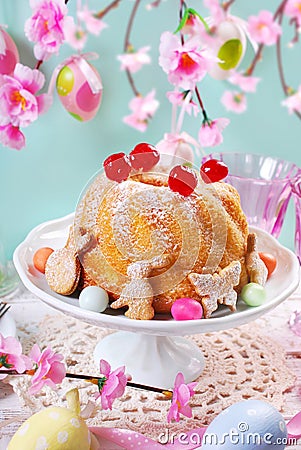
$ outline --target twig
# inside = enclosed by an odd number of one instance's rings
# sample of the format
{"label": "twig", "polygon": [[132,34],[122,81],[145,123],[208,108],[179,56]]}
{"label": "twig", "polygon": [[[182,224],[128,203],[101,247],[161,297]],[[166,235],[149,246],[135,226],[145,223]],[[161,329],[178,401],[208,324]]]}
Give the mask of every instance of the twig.
{"label": "twig", "polygon": [[235,1],[236,0],[229,0],[229,1],[222,4],[222,6],[224,10],[224,11],[228,11],[228,10],[230,7]]}
{"label": "twig", "polygon": [[96,14],[96,18],[101,19],[107,14],[110,10],[118,7],[121,0],[113,0],[108,6]]}
{"label": "twig", "polygon": [[203,102],[202,100],[197,86],[195,88],[195,92],[199,103],[200,105],[203,116],[203,117],[205,121],[208,120],[208,117],[204,107]]}
{"label": "twig", "polygon": [[[172,394],[171,390],[136,383],[127,380],[127,386],[139,389],[147,390],[153,392],[159,393],[171,398]],[[101,377],[80,374],[76,374],[66,373],[66,378],[84,380],[93,384],[98,385],[98,380],[101,380]],[[28,370],[20,374],[16,370],[12,369],[10,370],[0,370],[0,374],[13,375],[32,375],[34,371]]]}
{"label": "twig", "polygon": [[[135,0],[134,6],[131,13],[126,31],[124,42],[124,52],[127,52],[131,46],[130,41],[130,36],[134,21],[139,5],[141,1],[142,0]],[[126,74],[130,85],[133,92],[135,96],[140,96],[140,94],[137,88],[136,87],[134,80],[131,73],[127,68],[126,70]]]}

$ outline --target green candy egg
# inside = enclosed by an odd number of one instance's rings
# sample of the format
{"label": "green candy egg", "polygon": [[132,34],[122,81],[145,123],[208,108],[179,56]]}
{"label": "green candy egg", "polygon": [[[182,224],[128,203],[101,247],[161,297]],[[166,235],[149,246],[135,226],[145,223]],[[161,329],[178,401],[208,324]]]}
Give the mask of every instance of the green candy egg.
{"label": "green candy egg", "polygon": [[263,304],[266,300],[266,292],[265,288],[257,283],[252,282],[247,284],[243,287],[243,288],[240,295],[241,299],[249,306],[259,306]]}
{"label": "green candy egg", "polygon": [[74,76],[73,72],[68,66],[64,66],[60,71],[57,77],[56,84],[56,88],[59,96],[66,96],[72,91],[74,84]]}

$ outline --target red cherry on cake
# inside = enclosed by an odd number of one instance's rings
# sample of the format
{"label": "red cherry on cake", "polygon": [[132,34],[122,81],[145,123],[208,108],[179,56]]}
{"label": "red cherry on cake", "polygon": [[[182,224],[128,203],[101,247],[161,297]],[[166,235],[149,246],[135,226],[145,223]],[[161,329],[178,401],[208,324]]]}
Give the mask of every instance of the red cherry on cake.
{"label": "red cherry on cake", "polygon": [[128,177],[131,171],[131,166],[129,165],[127,156],[122,152],[110,155],[103,163],[104,170],[107,178],[113,181],[120,182],[125,181]]}
{"label": "red cherry on cake", "polygon": [[147,143],[140,143],[129,153],[129,160],[131,165],[133,169],[137,170],[141,170],[144,172],[148,171],[154,167],[159,161],[160,157],[159,153],[156,148],[152,145]]}
{"label": "red cherry on cake", "polygon": [[197,177],[194,171],[188,167],[181,165],[177,165],[170,171],[168,181],[169,188],[173,191],[178,193],[184,196],[189,196],[193,192],[196,187],[198,182]]}
{"label": "red cherry on cake", "polygon": [[210,159],[204,163],[201,167],[200,170],[200,174],[204,182],[208,184],[210,183],[217,182],[225,178],[228,174],[228,168],[225,163],[219,160],[215,159]]}

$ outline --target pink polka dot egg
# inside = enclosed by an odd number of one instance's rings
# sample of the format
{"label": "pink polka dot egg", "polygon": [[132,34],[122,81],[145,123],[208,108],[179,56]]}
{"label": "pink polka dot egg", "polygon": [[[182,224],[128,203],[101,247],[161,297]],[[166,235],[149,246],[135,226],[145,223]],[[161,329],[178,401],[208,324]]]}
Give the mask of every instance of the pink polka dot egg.
{"label": "pink polka dot egg", "polygon": [[100,106],[102,97],[102,84],[100,75],[95,68],[82,57],[80,58],[75,58],[64,65],[59,72],[56,81],[56,89],[60,100],[65,109],[71,114],[71,116],[80,121],[88,121],[94,118]]}
{"label": "pink polka dot egg", "polygon": [[12,74],[16,65],[19,61],[19,53],[17,47],[15,43],[11,37],[4,29],[0,28],[0,74],[4,75],[8,75]]}

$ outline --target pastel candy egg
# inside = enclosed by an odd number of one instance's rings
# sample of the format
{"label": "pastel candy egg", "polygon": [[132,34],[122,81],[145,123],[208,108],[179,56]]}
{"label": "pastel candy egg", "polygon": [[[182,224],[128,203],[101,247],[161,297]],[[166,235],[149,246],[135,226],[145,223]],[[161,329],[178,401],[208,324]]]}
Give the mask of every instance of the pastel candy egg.
{"label": "pastel candy egg", "polygon": [[250,450],[270,450],[271,448],[281,450],[286,447],[287,439],[287,430],[285,422],[281,414],[269,403],[258,400],[246,400],[232,405],[226,409],[215,418],[208,427],[203,437],[201,450],[215,449],[224,450],[235,450],[239,449]]}
{"label": "pastel candy egg", "polygon": [[23,449],[30,450],[89,450],[91,443],[91,437],[87,426],[83,419],[73,411],[69,409],[57,407],[49,407],[35,414],[25,421],[15,434],[9,444],[6,450],[19,450]]}
{"label": "pastel candy egg", "polygon": [[[56,88],[60,100],[65,109],[76,119],[80,121],[87,121],[94,118],[100,106],[102,97],[102,84],[100,76],[95,68],[83,58],[69,62],[61,69],[56,80]],[[93,93],[92,86],[97,87],[97,92]]]}
{"label": "pastel candy egg", "polygon": [[96,286],[89,286],[84,288],[80,294],[79,299],[79,304],[81,308],[92,311],[97,312],[103,312],[107,308],[109,301],[108,293],[100,287]]}
{"label": "pastel candy egg", "polygon": [[0,74],[7,75],[12,74],[16,65],[19,61],[19,55],[18,50],[15,43],[11,37],[4,29],[0,28]]}
{"label": "pastel candy egg", "polygon": [[238,67],[246,51],[247,43],[245,32],[240,26],[240,25],[231,19],[227,19],[218,25],[216,32],[217,37],[216,41],[218,44],[214,50],[215,55],[219,58],[220,61],[214,64],[209,72],[210,76],[216,79],[220,80],[228,78],[231,75],[232,71]]}
{"label": "pastel candy egg", "polygon": [[264,287],[256,283],[252,282],[247,284],[243,287],[243,288],[240,295],[241,299],[249,306],[259,306],[263,304],[266,300],[266,291]]}
{"label": "pastel candy egg", "polygon": [[172,316],[175,320],[193,320],[202,318],[203,312],[202,305],[197,301],[191,298],[181,298],[176,300],[173,304],[171,308],[171,312]]}

